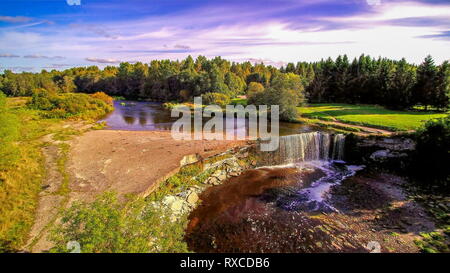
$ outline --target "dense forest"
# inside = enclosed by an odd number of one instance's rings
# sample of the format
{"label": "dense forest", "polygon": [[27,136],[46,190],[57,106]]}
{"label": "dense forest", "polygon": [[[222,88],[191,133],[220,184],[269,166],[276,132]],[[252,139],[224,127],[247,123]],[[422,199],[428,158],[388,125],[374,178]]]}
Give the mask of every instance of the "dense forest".
{"label": "dense forest", "polygon": [[364,55],[351,61],[344,55],[334,60],[330,58],[313,63],[301,62],[288,64],[280,68],[247,62],[239,63],[230,62],[219,57],[210,60],[201,55],[194,60],[191,56],[181,61],[155,60],[148,64],[140,63],[121,63],[118,67],[108,66],[102,70],[96,66],[72,68],[62,71],[54,70],[50,72],[44,70],[40,73],[16,73],[6,70],[0,77],[0,91],[9,96],[30,96],[40,89],[63,93],[74,92],[93,93],[101,91],[113,96],[122,96],[135,99],[146,99],[156,101],[186,101],[193,97],[211,92],[224,94],[230,97],[267,90],[273,94],[277,92],[277,86],[282,86],[284,79],[293,82],[284,85],[300,95],[294,100],[301,103],[303,96],[310,102],[332,102],[377,104],[396,109],[407,109],[417,105],[442,110],[449,109],[449,96],[450,70],[448,60],[439,65],[435,64],[431,56],[426,57],[422,64],[416,65],[408,63],[403,59],[399,61],[382,58],[377,59]]}

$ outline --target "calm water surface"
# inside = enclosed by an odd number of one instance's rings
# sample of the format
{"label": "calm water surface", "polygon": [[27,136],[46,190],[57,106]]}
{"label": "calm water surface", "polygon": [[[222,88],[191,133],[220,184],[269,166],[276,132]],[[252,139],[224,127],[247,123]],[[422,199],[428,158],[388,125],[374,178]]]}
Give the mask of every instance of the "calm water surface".
{"label": "calm water surface", "polygon": [[[115,110],[99,122],[105,121],[108,125],[107,129],[116,130],[120,130],[143,131],[147,130],[152,131],[159,131],[170,130],[172,125],[178,118],[172,118],[170,114],[171,112],[163,107],[161,103],[132,101],[115,101],[114,104]],[[320,130],[316,127],[304,124],[280,122],[280,135],[287,135]],[[236,122],[237,118],[235,118],[235,131],[248,131],[248,122],[244,124],[241,119],[240,122]],[[207,118],[203,121],[206,122]]]}

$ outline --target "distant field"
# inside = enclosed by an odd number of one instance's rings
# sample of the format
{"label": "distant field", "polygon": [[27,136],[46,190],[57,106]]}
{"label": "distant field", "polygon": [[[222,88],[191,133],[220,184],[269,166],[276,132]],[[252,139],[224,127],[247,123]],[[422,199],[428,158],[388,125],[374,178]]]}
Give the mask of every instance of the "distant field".
{"label": "distant field", "polygon": [[243,98],[235,98],[231,100],[231,103],[235,105],[239,105],[240,104],[246,106],[247,104],[247,99]]}
{"label": "distant field", "polygon": [[385,109],[384,107],[372,105],[355,105],[332,103],[327,104],[311,104],[306,107],[298,107],[300,114],[304,117],[320,119],[330,121],[340,121],[346,123],[361,125],[393,130],[397,131],[414,130],[428,120],[435,118],[440,118],[446,116],[446,113],[442,113],[418,111],[397,111]]}

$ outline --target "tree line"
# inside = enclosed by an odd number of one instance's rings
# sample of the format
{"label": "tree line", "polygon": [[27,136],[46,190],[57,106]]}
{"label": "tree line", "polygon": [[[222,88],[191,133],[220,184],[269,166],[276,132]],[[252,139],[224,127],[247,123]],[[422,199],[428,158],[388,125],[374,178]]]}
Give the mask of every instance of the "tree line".
{"label": "tree line", "polygon": [[[277,93],[277,86],[291,86],[299,97],[314,103],[331,102],[377,104],[396,109],[407,109],[417,105],[443,110],[449,108],[449,95],[450,71],[448,61],[436,66],[431,56],[426,57],[421,65],[410,64],[403,59],[399,61],[382,58],[377,59],[364,55],[351,61],[345,54],[334,60],[330,58],[313,63],[301,62],[288,64],[280,68],[262,64],[240,63],[231,62],[218,57],[211,59],[201,56],[194,59],[190,56],[181,61],[155,60],[148,63],[122,63],[118,66],[110,66],[100,69],[96,66],[70,68],[63,71],[54,70],[37,73],[17,73],[7,70],[0,76],[0,91],[9,96],[32,96],[37,89],[45,89],[51,92],[67,93],[72,92],[94,93],[101,91],[113,96],[122,96],[134,99],[146,99],[156,101],[187,101],[193,97],[212,92],[225,94],[230,97],[252,93],[257,89],[261,91],[268,90],[272,96]],[[284,79],[296,83],[279,83]],[[298,75],[299,79],[293,80],[293,75]],[[283,77],[284,73],[292,76]],[[291,96],[290,92],[283,92]],[[302,99],[296,99],[297,103]]]}

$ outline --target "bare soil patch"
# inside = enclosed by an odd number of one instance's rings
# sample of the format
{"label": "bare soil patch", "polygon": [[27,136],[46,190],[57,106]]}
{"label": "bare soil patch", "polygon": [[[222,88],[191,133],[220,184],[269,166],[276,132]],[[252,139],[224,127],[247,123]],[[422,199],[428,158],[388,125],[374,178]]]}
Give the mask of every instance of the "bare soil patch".
{"label": "bare soil patch", "polygon": [[172,138],[170,132],[152,131],[128,131],[101,130],[88,132],[72,141],[71,152],[69,157],[68,170],[71,175],[70,188],[74,198],[80,200],[90,200],[97,195],[105,191],[117,191],[120,195],[131,194],[138,194],[147,195],[160,182],[177,171],[180,166],[180,162],[186,155],[195,155],[199,158],[221,153],[233,147],[244,145],[245,141],[187,140],[177,141]]}

